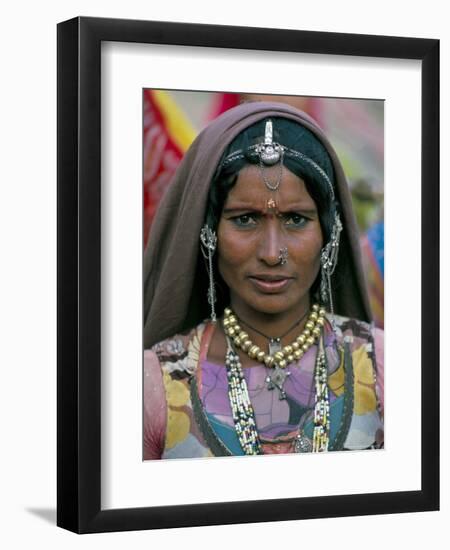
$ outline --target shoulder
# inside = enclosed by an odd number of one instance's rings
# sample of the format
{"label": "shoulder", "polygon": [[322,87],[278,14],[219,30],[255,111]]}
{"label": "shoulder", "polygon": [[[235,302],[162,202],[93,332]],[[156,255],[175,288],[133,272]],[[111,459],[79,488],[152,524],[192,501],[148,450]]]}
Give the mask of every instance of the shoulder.
{"label": "shoulder", "polygon": [[347,335],[347,340],[349,341],[353,338],[371,339],[372,335],[372,328],[369,323],[356,319],[335,314],[332,316],[331,314],[327,314],[327,318],[331,323],[333,318],[337,331],[338,338],[339,337],[345,338]]}
{"label": "shoulder", "polygon": [[206,326],[205,321],[183,333],[176,334],[161,341],[156,344],[149,350],[145,350],[144,355],[144,364],[158,363],[161,368],[171,374],[177,371],[179,374],[184,373],[189,375],[193,373],[197,364],[199,356],[201,339]]}
{"label": "shoulder", "polygon": [[[334,317],[337,330],[337,338],[342,343],[348,343],[352,357],[355,377],[363,380],[373,378],[368,376],[369,370],[373,370],[373,376],[375,379],[376,391],[382,410],[384,407],[384,331],[372,324],[351,318],[335,315]],[[331,322],[331,316],[327,317]]]}
{"label": "shoulder", "polygon": [[[334,314],[333,318],[335,323],[337,336],[339,340],[350,342],[352,348],[355,345],[361,345],[365,343],[379,348],[383,348],[384,332],[382,329],[376,327],[372,324],[356,319],[342,316]],[[332,316],[327,313],[327,318],[330,323],[332,323]]]}
{"label": "shoulder", "polygon": [[[369,323],[355,319],[337,315],[333,315],[336,328],[336,337],[339,343],[344,347],[348,347],[352,355],[353,359],[364,359],[366,356],[370,358],[375,368],[382,376],[384,368],[384,331]],[[331,315],[326,316],[331,324]]]}
{"label": "shoulder", "polygon": [[189,394],[187,388],[187,384],[198,362],[198,352],[200,339],[205,327],[203,323],[183,334],[178,334],[163,340],[155,345],[150,349],[144,350],[144,460],[161,458],[164,452],[167,427],[170,416],[168,417],[168,409],[174,402],[177,406],[182,402],[187,401]]}

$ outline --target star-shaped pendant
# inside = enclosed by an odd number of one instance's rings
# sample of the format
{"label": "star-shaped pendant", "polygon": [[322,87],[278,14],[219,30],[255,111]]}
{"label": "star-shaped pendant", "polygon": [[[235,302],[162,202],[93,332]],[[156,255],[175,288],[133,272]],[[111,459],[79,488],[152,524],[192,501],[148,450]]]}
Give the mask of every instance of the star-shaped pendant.
{"label": "star-shaped pendant", "polygon": [[267,387],[270,391],[276,388],[279,390],[279,399],[281,400],[286,399],[286,394],[283,387],[286,379],[291,373],[285,369],[280,368],[278,365],[273,368],[273,373],[266,378]]}

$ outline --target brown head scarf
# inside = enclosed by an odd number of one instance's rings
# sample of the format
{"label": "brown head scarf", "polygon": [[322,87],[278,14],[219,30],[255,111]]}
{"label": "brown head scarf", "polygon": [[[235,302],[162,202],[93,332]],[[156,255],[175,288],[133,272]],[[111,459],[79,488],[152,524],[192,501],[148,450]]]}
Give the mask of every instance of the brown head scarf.
{"label": "brown head scarf", "polygon": [[328,152],[333,164],[335,179],[335,194],[340,206],[343,228],[339,256],[347,255],[347,271],[342,274],[339,261],[332,280],[341,278],[346,281],[333,296],[336,313],[370,322],[371,316],[360,256],[359,238],[352,207],[351,198],[344,172],[335,152],[322,131],[308,115],[286,104],[278,103],[254,102],[240,105],[226,112],[215,120],[201,132],[186,153],[160,205],[152,227],[144,258],[144,347],[148,348],[160,340],[193,327],[208,316],[207,291],[207,280],[200,262],[200,231],[203,224],[210,185],[220,160],[226,148],[240,132],[262,119],[269,117],[280,117],[290,119],[307,128],[320,140]]}

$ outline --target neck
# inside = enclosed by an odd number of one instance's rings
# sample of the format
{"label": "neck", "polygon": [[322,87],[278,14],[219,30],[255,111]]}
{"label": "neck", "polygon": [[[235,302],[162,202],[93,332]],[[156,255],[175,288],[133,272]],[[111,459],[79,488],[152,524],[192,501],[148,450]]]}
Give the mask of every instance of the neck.
{"label": "neck", "polygon": [[267,338],[281,338],[281,345],[288,345],[303,329],[307,321],[309,311],[311,306],[308,295],[304,300],[291,310],[280,313],[269,313],[257,311],[243,304],[236,300],[231,299],[230,307],[236,315],[241,326],[249,335],[252,341],[263,349],[267,349],[268,343]]}

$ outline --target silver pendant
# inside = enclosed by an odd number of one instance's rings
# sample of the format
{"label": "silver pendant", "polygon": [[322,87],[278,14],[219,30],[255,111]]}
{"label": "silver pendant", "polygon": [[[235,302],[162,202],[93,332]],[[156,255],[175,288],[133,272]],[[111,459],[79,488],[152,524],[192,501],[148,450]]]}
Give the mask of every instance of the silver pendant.
{"label": "silver pendant", "polygon": [[261,147],[260,156],[261,159],[264,164],[270,166],[277,164],[279,162],[281,155],[281,151],[278,145],[265,145]]}
{"label": "silver pendant", "polygon": [[272,121],[270,120],[266,122],[265,129],[265,135],[264,144],[259,145],[259,153],[261,161],[266,165],[270,166],[278,163],[281,157],[281,148],[279,144],[273,142],[273,128]]}
{"label": "silver pendant", "polygon": [[290,372],[283,369],[278,366],[273,368],[273,372],[271,375],[267,376],[266,381],[268,390],[278,389],[279,393],[279,399],[282,400],[286,399],[286,394],[283,387],[286,379],[290,374]]}
{"label": "silver pendant", "polygon": [[300,431],[298,435],[296,437],[294,441],[294,452],[299,453],[307,453],[312,452],[313,444],[312,446],[312,441],[305,435],[303,431]]}
{"label": "silver pendant", "polygon": [[269,355],[274,355],[276,352],[281,351],[281,339],[279,338],[270,338],[269,341]]}

